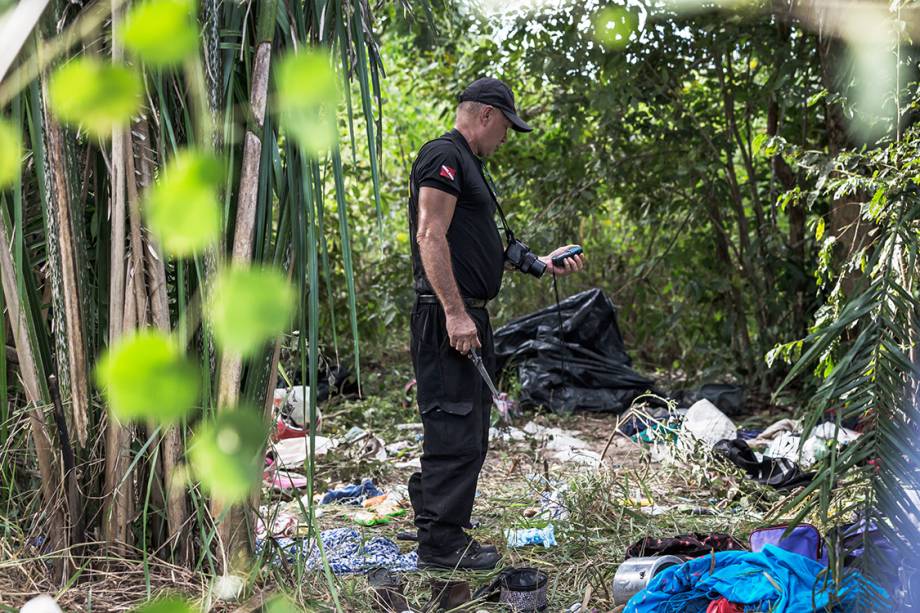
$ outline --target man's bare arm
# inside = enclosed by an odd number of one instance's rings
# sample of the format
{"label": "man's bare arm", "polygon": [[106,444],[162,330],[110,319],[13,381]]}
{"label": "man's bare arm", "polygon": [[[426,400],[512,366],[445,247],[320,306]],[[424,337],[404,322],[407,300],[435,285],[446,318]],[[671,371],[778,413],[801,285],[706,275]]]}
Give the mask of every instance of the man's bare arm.
{"label": "man's bare arm", "polygon": [[466,311],[453,273],[449,246],[446,235],[456,207],[457,198],[449,193],[433,188],[422,187],[419,194],[417,241],[421,260],[427,278],[445,311],[447,329],[451,346],[462,353],[467,353],[471,348],[480,346],[477,331],[474,323]]}

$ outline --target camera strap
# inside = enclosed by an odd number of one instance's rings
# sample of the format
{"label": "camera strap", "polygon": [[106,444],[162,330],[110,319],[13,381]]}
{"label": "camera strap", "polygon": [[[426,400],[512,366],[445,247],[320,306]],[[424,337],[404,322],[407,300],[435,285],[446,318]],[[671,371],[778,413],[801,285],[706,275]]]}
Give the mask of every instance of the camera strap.
{"label": "camera strap", "polygon": [[499,203],[497,196],[497,190],[492,179],[490,174],[486,171],[484,165],[480,159],[480,163],[479,167],[481,176],[486,184],[493,201],[499,214],[503,228],[509,243],[511,243],[514,239],[514,235],[508,223],[502,208]]}
{"label": "camera strap", "polygon": [[[497,197],[498,192],[490,175],[485,169],[484,161],[470,151],[470,153],[476,161],[480,175],[486,185],[493,202],[499,214],[502,224],[502,228],[509,244],[514,241],[514,234],[509,225],[506,217]],[[464,154],[463,147],[450,137],[444,139],[452,143],[457,148],[461,158]]]}

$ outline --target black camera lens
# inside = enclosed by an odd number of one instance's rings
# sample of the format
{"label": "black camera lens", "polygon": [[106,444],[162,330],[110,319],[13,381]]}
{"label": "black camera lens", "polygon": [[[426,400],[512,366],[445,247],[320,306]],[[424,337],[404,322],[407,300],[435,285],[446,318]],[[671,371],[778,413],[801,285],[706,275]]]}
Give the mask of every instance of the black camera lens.
{"label": "black camera lens", "polygon": [[538,278],[542,276],[546,269],[546,264],[539,259],[526,245],[517,239],[513,239],[509,244],[506,250],[506,259],[516,268],[522,272],[530,274]]}

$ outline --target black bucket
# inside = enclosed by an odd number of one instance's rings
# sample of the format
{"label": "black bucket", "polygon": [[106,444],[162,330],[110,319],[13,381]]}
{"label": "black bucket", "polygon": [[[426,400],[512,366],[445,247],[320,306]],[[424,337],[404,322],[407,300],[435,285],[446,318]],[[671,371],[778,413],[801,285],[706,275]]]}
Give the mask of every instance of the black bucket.
{"label": "black bucket", "polygon": [[501,579],[501,591],[500,602],[509,605],[514,613],[535,613],[544,611],[548,607],[546,592],[548,579],[547,575],[538,569],[526,567],[513,569],[505,572]]}

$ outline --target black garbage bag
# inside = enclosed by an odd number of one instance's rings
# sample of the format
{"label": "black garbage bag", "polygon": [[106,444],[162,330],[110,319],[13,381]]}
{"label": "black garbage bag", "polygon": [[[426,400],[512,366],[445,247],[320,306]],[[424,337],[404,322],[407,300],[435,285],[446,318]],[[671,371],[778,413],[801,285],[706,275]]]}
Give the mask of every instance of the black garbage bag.
{"label": "black garbage bag", "polygon": [[704,399],[709,400],[722,412],[729,417],[735,417],[740,415],[744,412],[745,404],[745,388],[738,385],[711,383],[707,383],[696,389],[675,391],[670,396],[677,401],[679,407],[688,408],[698,401]]}
{"label": "black garbage bag", "polygon": [[[652,381],[633,370],[617,322],[615,306],[600,289],[591,289],[569,297],[560,303],[558,313],[555,305],[510,322],[495,332],[494,338],[498,369],[517,368],[522,391],[520,401],[523,406],[544,406],[557,413],[565,413],[574,411],[621,412],[627,409],[636,397],[652,389]],[[559,315],[562,319],[562,333],[559,328]]]}

